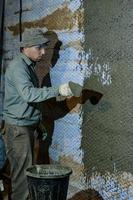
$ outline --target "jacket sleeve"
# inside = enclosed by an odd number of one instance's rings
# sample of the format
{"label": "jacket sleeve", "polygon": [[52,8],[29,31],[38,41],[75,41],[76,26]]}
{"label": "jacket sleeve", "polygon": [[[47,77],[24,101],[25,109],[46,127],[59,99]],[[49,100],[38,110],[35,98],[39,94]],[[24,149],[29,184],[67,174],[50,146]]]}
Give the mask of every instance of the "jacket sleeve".
{"label": "jacket sleeve", "polygon": [[48,99],[59,95],[59,87],[56,86],[52,87],[48,87],[38,88],[33,85],[32,79],[29,72],[28,67],[28,66],[19,66],[13,70],[12,71],[11,75],[13,83],[17,90],[19,94],[23,99],[24,101],[29,102],[36,102],[36,103],[44,101]]}

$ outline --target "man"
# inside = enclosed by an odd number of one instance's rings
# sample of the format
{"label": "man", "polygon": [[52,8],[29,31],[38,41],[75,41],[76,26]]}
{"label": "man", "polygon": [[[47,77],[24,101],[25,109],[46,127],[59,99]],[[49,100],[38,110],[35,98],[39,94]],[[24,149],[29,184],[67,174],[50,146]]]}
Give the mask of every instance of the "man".
{"label": "man", "polygon": [[[36,129],[41,118],[41,112],[39,108],[39,103],[44,101],[50,98],[58,96],[74,96],[70,88],[71,84],[68,83],[58,86],[47,87],[39,88],[39,83],[35,71],[36,62],[40,60],[45,53],[45,47],[49,41],[44,36],[42,32],[38,30],[33,31],[25,31],[23,35],[23,39],[20,45],[21,49],[21,53],[12,61],[6,70],[5,77],[5,88],[4,111],[4,118],[6,126],[5,140],[7,155],[10,163],[11,169],[12,196],[12,200],[26,200],[28,197],[28,191],[27,182],[25,174],[25,170],[33,164],[34,132]],[[77,84],[73,83],[76,86],[82,87]]]}

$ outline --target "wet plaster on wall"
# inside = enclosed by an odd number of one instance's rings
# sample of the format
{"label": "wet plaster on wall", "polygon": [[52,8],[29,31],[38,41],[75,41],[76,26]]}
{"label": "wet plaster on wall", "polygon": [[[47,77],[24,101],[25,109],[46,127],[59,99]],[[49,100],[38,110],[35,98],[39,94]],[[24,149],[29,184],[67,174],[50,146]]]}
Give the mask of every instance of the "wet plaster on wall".
{"label": "wet plaster on wall", "polygon": [[[104,0],[100,1],[89,0],[91,1],[84,0],[85,16],[84,24],[85,36],[85,45],[86,57],[88,60],[88,65],[84,72],[87,80],[91,76],[90,86],[95,89],[102,90],[104,95],[100,103],[94,107],[87,102],[83,109],[84,112],[82,130],[82,147],[84,151],[84,161],[86,172],[86,176],[91,177],[87,179],[88,183],[87,185],[99,191],[103,196],[105,200],[114,199],[133,199],[133,175],[132,177],[133,169],[133,140],[132,136],[133,114],[132,110],[133,106],[132,100],[133,98],[133,88],[132,84],[133,76],[132,70],[133,62],[132,56],[133,46],[132,34],[133,34],[132,26],[133,12],[132,13],[133,3],[129,0],[125,1],[121,0],[117,1],[108,1]],[[124,176],[124,181],[120,178]],[[93,180],[93,183],[88,181]]]}

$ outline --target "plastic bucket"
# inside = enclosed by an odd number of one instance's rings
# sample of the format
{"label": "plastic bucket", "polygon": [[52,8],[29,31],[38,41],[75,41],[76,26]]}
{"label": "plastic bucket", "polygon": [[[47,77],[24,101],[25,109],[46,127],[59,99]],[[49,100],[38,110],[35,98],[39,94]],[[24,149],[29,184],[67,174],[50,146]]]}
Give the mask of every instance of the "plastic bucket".
{"label": "plastic bucket", "polygon": [[71,168],[63,166],[57,165],[34,165],[32,166],[26,170],[26,174],[27,178],[29,191],[30,197],[31,200],[66,200],[69,181],[69,177],[72,172]]}

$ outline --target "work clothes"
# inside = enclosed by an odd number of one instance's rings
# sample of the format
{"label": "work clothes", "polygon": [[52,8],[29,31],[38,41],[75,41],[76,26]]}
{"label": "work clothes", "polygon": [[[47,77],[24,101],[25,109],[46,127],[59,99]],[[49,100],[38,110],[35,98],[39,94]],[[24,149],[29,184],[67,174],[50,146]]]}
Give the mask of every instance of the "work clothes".
{"label": "work clothes", "polygon": [[4,142],[3,137],[0,132],[0,171],[2,169],[5,163],[6,159],[6,153],[5,146]]}
{"label": "work clothes", "polygon": [[24,31],[22,39],[23,39],[20,43],[20,47],[28,47],[40,45],[44,44],[42,45],[46,46],[47,46],[47,45],[50,41],[49,42],[48,38],[44,37],[44,35],[42,31],[38,29],[33,29],[35,30],[31,29],[28,29]]}
{"label": "work clothes", "polygon": [[6,147],[6,152],[10,163],[11,169],[12,198],[12,200],[26,200],[28,196],[28,190],[27,181],[25,173],[25,170],[33,164],[33,157],[34,137],[34,133],[41,118],[41,112],[39,107],[39,103],[45,100],[59,95],[59,87],[52,87],[46,88],[48,87],[39,88],[39,82],[36,75],[35,70],[35,63],[30,60],[27,56],[20,52],[20,55],[14,59],[6,70],[5,77],[5,89],[4,108],[5,132],[4,138]]}
{"label": "work clothes", "polygon": [[6,133],[4,136],[7,153],[7,156],[9,160],[11,168],[10,171],[11,176],[12,192],[11,196],[12,200],[26,200],[28,196],[29,192],[28,191],[27,178],[26,180],[25,170],[33,164],[33,159],[34,159],[33,155],[34,143],[34,132],[36,128],[36,125],[26,126],[21,127],[21,126],[12,125],[6,124]]}
{"label": "work clothes", "polygon": [[13,60],[7,69],[5,75],[5,88],[4,109],[4,118],[6,122],[6,123],[21,126],[29,125],[37,123],[40,119],[41,118],[41,114],[38,103],[50,98],[54,97],[59,95],[59,87],[52,87],[46,88],[48,87],[39,88],[39,83],[37,77],[35,73],[35,63],[34,63],[25,55],[21,53],[17,58]]}

